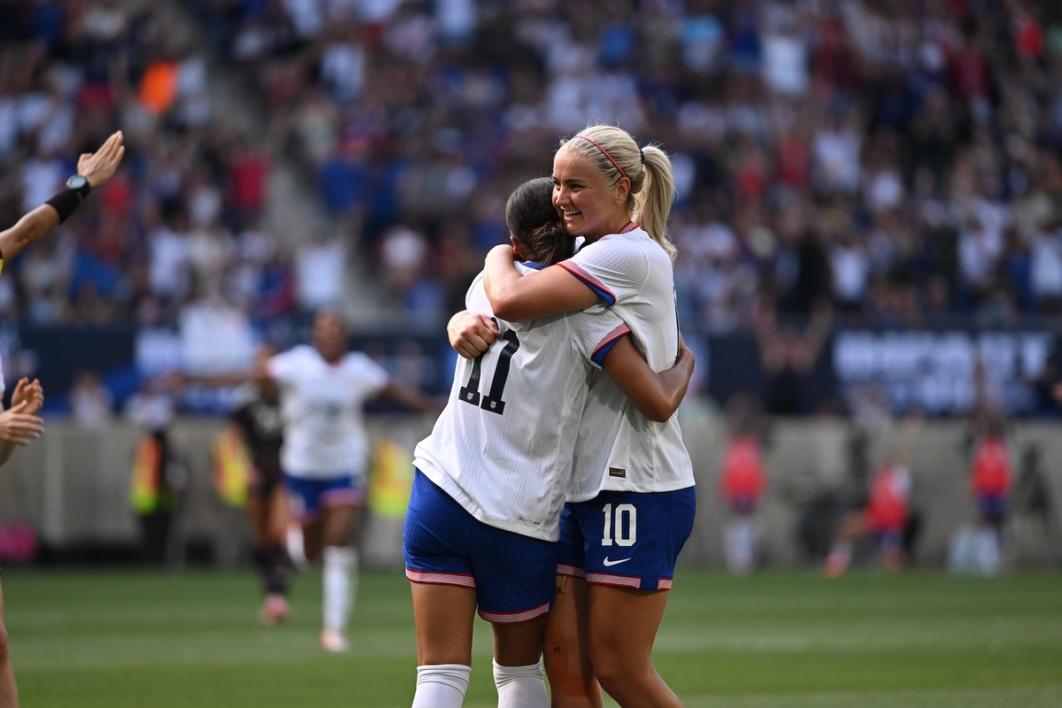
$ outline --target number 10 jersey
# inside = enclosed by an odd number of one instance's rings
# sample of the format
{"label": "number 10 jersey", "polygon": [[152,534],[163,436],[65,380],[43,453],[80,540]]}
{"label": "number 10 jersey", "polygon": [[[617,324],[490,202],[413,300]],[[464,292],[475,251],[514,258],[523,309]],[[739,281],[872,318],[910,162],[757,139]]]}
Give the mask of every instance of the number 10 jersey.
{"label": "number 10 jersey", "polygon": [[[552,541],[559,537],[559,519],[571,477],[573,452],[592,370],[601,366],[612,343],[630,331],[613,312],[581,312],[522,323],[511,323],[495,319],[502,334],[477,360],[458,359],[449,399],[430,436],[419,443],[414,453],[415,466],[481,522],[519,534]],[[471,312],[493,317],[480,273],[466,293],[466,308]],[[534,277],[534,264],[519,264],[524,277]]]}

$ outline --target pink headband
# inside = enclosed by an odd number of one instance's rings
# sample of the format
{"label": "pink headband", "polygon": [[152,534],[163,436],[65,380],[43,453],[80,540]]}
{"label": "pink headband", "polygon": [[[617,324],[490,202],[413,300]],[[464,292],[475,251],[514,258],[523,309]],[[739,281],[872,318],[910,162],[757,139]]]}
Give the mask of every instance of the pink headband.
{"label": "pink headband", "polygon": [[619,172],[624,177],[630,179],[629,177],[622,168],[604,148],[599,144],[585,135],[579,134],[575,138],[583,139],[595,147]]}

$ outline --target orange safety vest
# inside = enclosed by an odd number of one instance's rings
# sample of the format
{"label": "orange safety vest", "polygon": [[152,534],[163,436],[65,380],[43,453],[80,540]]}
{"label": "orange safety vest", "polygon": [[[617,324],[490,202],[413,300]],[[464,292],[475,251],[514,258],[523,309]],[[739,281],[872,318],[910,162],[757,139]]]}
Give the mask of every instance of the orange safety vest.
{"label": "orange safety vest", "polygon": [[153,437],[149,435],[141,438],[136,449],[132,474],[132,484],[130,494],[130,501],[133,508],[138,514],[147,514],[155,510],[158,506],[160,497],[162,453],[161,444]]}
{"label": "orange safety vest", "polygon": [[369,509],[374,515],[386,518],[402,518],[406,511],[412,490],[412,460],[408,449],[389,439],[380,439],[373,448],[368,501]]}
{"label": "orange safety vest", "polygon": [[1006,494],[1010,489],[1012,477],[1006,446],[1002,439],[992,438],[984,441],[978,446],[975,456],[971,483],[974,493],[980,495],[999,495]]}
{"label": "orange safety vest", "polygon": [[755,438],[751,436],[736,437],[731,443],[724,456],[720,481],[722,490],[727,499],[758,499],[765,490],[766,484],[762,454]]}
{"label": "orange safety vest", "polygon": [[244,507],[247,501],[249,480],[252,476],[253,464],[245,442],[235,429],[229,428],[217,435],[214,440],[213,455],[215,466],[214,485],[219,498],[226,504],[236,507]]}

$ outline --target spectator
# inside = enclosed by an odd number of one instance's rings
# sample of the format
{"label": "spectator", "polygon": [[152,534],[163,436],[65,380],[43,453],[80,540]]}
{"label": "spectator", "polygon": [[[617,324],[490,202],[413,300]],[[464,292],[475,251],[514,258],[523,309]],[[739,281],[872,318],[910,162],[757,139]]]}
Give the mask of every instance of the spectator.
{"label": "spectator", "polygon": [[70,395],[70,401],[72,416],[76,425],[83,428],[92,429],[100,429],[106,427],[112,420],[112,397],[109,391],[101,382],[96,372],[89,370],[83,370],[75,378],[75,382]]}

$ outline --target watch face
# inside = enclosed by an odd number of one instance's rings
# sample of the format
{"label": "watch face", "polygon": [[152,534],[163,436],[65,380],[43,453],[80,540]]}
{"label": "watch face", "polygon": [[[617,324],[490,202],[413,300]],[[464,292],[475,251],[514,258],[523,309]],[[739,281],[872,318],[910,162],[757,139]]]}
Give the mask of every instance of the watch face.
{"label": "watch face", "polygon": [[66,185],[69,189],[76,190],[82,189],[87,186],[87,182],[86,178],[80,175],[73,175],[67,180]]}

